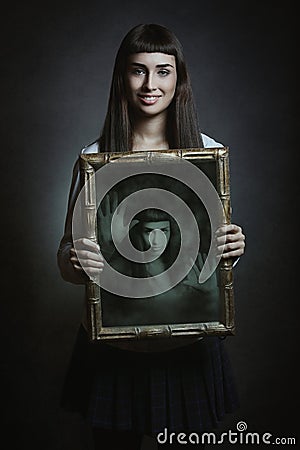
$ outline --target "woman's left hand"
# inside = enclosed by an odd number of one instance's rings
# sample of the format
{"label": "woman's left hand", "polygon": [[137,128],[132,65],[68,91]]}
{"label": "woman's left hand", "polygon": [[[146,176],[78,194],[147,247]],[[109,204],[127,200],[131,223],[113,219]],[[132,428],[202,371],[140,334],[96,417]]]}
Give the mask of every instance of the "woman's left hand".
{"label": "woman's left hand", "polygon": [[217,253],[222,254],[222,258],[237,258],[243,255],[245,250],[245,236],[240,226],[233,224],[228,224],[230,225],[225,225],[219,228],[216,233]]}

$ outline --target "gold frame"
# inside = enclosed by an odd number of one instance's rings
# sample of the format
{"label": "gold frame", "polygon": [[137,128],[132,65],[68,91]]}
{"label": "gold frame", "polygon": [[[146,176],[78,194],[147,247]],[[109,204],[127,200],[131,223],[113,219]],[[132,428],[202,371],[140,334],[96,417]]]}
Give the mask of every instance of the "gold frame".
{"label": "gold frame", "polygon": [[[86,281],[86,301],[88,333],[91,341],[103,341],[120,345],[143,339],[164,338],[200,338],[206,336],[220,336],[233,335],[235,330],[234,315],[234,303],[233,280],[232,260],[221,259],[218,266],[220,285],[220,300],[222,308],[222,320],[215,322],[185,323],[154,325],[104,326],[102,320],[102,310],[101,287],[93,281]],[[79,158],[80,162],[81,184],[84,191],[82,209],[82,216],[85,223],[86,237],[98,243],[97,232],[97,214],[95,174],[98,168],[126,155],[126,163],[135,162],[143,152],[143,159],[150,161],[153,156],[158,153],[174,156],[198,163],[210,161],[215,164],[216,178],[216,188],[224,210],[224,223],[229,224],[231,219],[229,164],[229,147],[218,147],[220,148],[166,150],[140,152],[80,154]]]}

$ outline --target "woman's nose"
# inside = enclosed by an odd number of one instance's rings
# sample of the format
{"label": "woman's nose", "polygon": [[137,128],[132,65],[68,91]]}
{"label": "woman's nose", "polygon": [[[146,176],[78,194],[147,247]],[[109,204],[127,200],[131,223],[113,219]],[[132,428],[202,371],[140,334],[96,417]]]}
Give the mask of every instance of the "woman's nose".
{"label": "woman's nose", "polygon": [[160,229],[156,229],[151,232],[150,241],[151,245],[155,246],[159,245],[163,245],[165,240],[164,234]]}
{"label": "woman's nose", "polygon": [[154,75],[149,73],[145,79],[144,86],[143,84],[144,89],[148,90],[149,91],[153,91],[157,89],[154,76],[152,76]]}

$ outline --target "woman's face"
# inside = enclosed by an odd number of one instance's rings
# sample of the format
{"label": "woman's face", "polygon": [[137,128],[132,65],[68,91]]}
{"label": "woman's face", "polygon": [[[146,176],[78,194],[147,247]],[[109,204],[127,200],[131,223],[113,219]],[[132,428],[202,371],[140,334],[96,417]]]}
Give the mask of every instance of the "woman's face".
{"label": "woman's face", "polygon": [[162,53],[137,53],[129,56],[128,60],[126,76],[127,93],[129,102],[135,112],[144,115],[151,117],[165,112],[172,100],[175,94],[177,77],[175,56]]}
{"label": "woman's face", "polygon": [[169,241],[170,237],[170,221],[161,221],[157,222],[141,222],[141,235],[146,248],[147,249],[151,248],[151,253],[159,255],[163,253]]}

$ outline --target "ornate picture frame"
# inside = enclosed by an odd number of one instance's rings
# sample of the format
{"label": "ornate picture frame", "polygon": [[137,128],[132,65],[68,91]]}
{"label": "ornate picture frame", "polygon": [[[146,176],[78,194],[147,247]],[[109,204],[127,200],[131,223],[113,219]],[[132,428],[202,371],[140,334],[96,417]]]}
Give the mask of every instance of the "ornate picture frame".
{"label": "ornate picture frame", "polygon": [[[86,283],[86,303],[88,332],[91,341],[104,341],[121,346],[138,340],[151,341],[156,338],[167,339],[173,342],[211,336],[234,335],[234,300],[232,260],[224,260],[215,251],[215,232],[220,226],[230,223],[231,217],[229,164],[229,147],[169,150],[117,153],[80,154],[81,190],[74,209],[73,231],[74,241],[79,237],[85,237],[99,244],[101,252],[106,259],[104,269],[97,279],[89,279]],[[167,232],[160,226],[168,223],[169,227],[163,254],[177,250],[174,260],[170,260],[163,274],[172,269],[174,273],[169,276],[170,285],[156,283],[149,295],[149,282],[156,279],[155,263],[127,259],[126,247],[119,247],[113,226],[120,223],[119,210],[126,203],[125,208],[134,209],[126,223],[123,213],[123,232],[127,230],[123,238],[130,251],[132,236],[145,236],[144,224],[151,228],[146,230],[150,237],[154,229],[159,237]],[[165,211],[167,215],[155,223],[153,217],[144,220],[141,211],[152,212]],[[107,234],[102,236],[108,217],[102,210],[110,208],[110,230],[112,237],[108,244]],[[148,272],[137,279],[137,269],[143,270],[147,267]],[[134,245],[132,250],[147,256],[147,252]],[[191,262],[189,268],[184,267],[189,258]],[[112,198],[116,199],[112,208]],[[115,222],[111,218],[115,212]]]}

